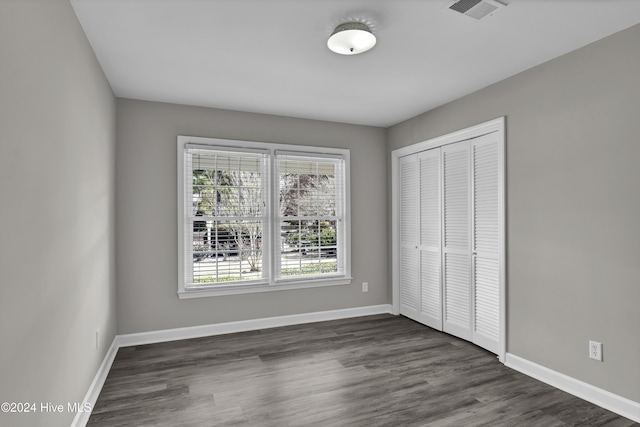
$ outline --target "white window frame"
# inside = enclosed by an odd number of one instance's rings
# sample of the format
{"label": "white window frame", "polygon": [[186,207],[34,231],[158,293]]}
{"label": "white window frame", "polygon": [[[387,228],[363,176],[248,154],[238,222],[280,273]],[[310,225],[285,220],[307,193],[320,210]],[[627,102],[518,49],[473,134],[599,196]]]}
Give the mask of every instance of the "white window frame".
{"label": "white window frame", "polygon": [[[180,299],[239,294],[350,284],[352,280],[351,273],[351,231],[350,196],[350,150],[346,149],[283,144],[187,136],[178,135],[177,141],[178,245],[178,295]],[[279,205],[277,200],[279,189],[277,179],[271,178],[271,185],[266,185],[268,217],[263,235],[263,251],[267,252],[264,257],[268,276],[263,280],[256,283],[228,284],[220,284],[196,289],[187,287],[187,272],[190,267],[187,256],[191,257],[191,238],[187,229],[187,219],[185,198],[188,185],[185,174],[185,148],[187,144],[195,144],[213,148],[220,147],[266,151],[271,159],[267,162],[269,178],[276,177],[276,154],[281,153],[295,153],[312,157],[339,157],[344,159],[344,185],[342,199],[338,203],[343,205],[344,217],[341,225],[342,237],[341,246],[344,250],[343,273],[321,277],[315,276],[308,278],[299,277],[276,279],[278,261],[275,257],[279,255],[279,240],[271,237],[279,234]]]}

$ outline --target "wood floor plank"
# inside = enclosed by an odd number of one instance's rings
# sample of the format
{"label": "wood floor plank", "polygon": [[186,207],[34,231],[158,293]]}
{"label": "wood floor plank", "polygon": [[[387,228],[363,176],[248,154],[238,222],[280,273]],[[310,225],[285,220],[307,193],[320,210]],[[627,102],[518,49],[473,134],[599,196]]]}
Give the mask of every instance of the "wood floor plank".
{"label": "wood floor plank", "polygon": [[591,426],[630,427],[638,424],[512,370],[499,363],[494,355],[476,346],[399,316],[378,315],[124,348],[119,350],[89,421],[88,426],[181,426],[185,427],[230,426],[323,426],[545,426]]}

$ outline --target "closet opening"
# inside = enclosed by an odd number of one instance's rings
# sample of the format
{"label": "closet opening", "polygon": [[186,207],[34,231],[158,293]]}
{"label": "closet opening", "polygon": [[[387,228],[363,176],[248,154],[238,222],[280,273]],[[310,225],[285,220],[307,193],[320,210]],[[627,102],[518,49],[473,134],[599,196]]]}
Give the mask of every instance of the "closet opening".
{"label": "closet opening", "polygon": [[499,360],[504,362],[506,351],[505,214],[505,149],[504,117],[392,151],[392,245],[393,309],[395,314],[403,315],[433,328],[472,342],[498,355]]}

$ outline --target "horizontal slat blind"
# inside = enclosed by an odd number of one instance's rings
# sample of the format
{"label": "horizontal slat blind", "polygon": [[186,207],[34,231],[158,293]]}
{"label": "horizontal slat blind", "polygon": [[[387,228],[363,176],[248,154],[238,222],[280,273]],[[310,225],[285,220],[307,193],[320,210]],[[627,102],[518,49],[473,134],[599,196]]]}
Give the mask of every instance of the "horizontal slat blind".
{"label": "horizontal slat blind", "polygon": [[278,224],[280,231],[280,239],[279,252],[276,258],[277,268],[276,279],[288,279],[301,276],[320,276],[344,274],[344,223],[345,217],[344,158],[337,156],[312,156],[303,154],[281,153],[276,155],[276,171],[279,197]]}
{"label": "horizontal slat blind", "polygon": [[178,292],[180,298],[237,294],[347,284],[351,282],[350,204],[350,153],[348,149],[178,136],[178,228],[180,258],[178,264],[179,277]]}
{"label": "horizontal slat blind", "polygon": [[190,248],[187,258],[188,271],[187,288],[219,283],[263,281],[266,273],[262,250],[267,212],[265,192],[267,158],[264,152],[235,151],[188,146],[185,150],[186,193],[192,197],[185,197],[186,237],[189,241],[186,246]]}

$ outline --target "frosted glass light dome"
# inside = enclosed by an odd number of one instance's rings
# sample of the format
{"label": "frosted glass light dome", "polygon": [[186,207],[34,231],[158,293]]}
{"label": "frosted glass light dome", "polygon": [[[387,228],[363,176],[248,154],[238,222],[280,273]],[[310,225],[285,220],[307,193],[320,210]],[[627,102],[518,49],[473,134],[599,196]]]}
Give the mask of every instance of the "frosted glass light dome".
{"label": "frosted glass light dome", "polygon": [[337,26],[328,40],[327,45],[329,49],[336,53],[344,55],[353,55],[363,53],[374,47],[376,43],[376,38],[367,25],[357,22],[350,22],[341,24]]}

